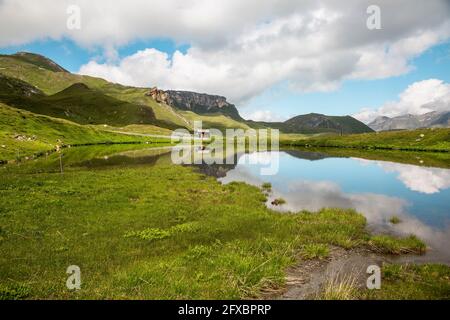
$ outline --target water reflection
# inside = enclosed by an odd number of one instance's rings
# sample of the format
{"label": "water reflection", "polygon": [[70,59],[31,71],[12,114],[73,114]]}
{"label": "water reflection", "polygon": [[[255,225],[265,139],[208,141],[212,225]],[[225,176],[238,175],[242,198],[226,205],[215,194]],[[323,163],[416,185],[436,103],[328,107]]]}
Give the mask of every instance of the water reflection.
{"label": "water reflection", "polygon": [[377,162],[377,164],[387,172],[392,172],[397,173],[397,178],[404,183],[405,186],[411,190],[427,194],[437,193],[450,187],[450,170],[446,169],[420,167],[416,166],[382,162]]}
{"label": "water reflection", "polygon": [[[414,234],[425,240],[433,251],[429,256],[438,261],[450,263],[450,230],[449,226],[450,216],[450,170],[446,169],[421,167],[382,161],[373,161],[351,158],[330,158],[325,154],[314,152],[290,151],[280,153],[280,172],[273,176],[260,176],[255,166],[250,165],[247,158],[256,157],[267,157],[267,154],[242,154],[236,167],[228,171],[225,177],[219,178],[224,184],[233,181],[242,181],[258,186],[265,182],[271,182],[273,191],[266,205],[276,210],[296,212],[302,210],[316,211],[324,207],[353,208],[366,216],[369,227],[376,232],[391,233],[405,235]],[[279,208],[270,204],[273,199],[282,197],[288,202]],[[388,221],[395,215],[403,222],[394,225]]]}
{"label": "water reflection", "polygon": [[[200,172],[216,177],[225,184],[234,181],[241,181],[258,186],[265,182],[271,182],[273,191],[266,205],[277,210],[297,212],[303,210],[316,211],[324,207],[354,208],[366,216],[370,229],[380,232],[406,235],[414,234],[425,240],[434,249],[425,257],[430,261],[450,263],[450,201],[450,169],[431,168],[393,162],[336,156],[331,156],[324,152],[314,152],[298,150],[290,150],[277,153],[269,151],[250,153],[240,152],[228,155],[218,154],[224,164],[208,164],[204,162],[195,166]],[[145,148],[131,149],[127,146],[73,148],[64,152],[63,163],[65,170],[94,170],[133,166],[148,166],[150,171],[154,165],[172,165],[171,148]],[[14,170],[32,173],[49,172],[59,172],[59,159],[56,154],[45,158],[14,166],[3,167],[4,171]],[[274,157],[279,160],[279,171],[274,175],[261,175],[261,168],[267,167]],[[274,207],[270,204],[272,200],[280,197],[288,202],[282,206]],[[388,221],[395,215],[403,222],[394,225]],[[210,155],[203,150],[198,150],[204,155]]]}

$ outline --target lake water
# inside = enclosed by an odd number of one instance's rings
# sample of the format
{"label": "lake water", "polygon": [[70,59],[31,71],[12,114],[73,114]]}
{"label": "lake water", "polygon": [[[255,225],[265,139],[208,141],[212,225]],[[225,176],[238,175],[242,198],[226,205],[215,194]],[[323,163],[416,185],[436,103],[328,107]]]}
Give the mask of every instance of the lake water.
{"label": "lake water", "polygon": [[[217,177],[223,184],[239,180],[259,187],[266,182],[271,182],[273,190],[266,205],[276,210],[295,212],[303,210],[316,211],[324,207],[353,208],[367,217],[369,228],[372,232],[405,235],[414,234],[424,240],[432,249],[424,256],[411,258],[416,262],[425,261],[450,263],[450,169],[434,167],[427,167],[423,160],[427,156],[423,154],[415,156],[408,154],[419,165],[398,163],[393,161],[366,160],[362,157],[330,156],[326,150],[313,152],[301,150],[288,150],[276,152],[243,153],[234,156],[235,164],[229,165],[196,165],[200,172]],[[108,147],[97,149],[89,147],[66,150],[62,162],[64,167],[98,170],[120,166],[146,165],[150,168],[155,165],[171,163],[170,148],[132,150],[108,152]],[[33,161],[23,167],[30,166],[31,172],[58,171],[60,167],[59,160],[55,154],[46,159]],[[260,170],[268,164],[254,164],[255,160],[267,159],[278,157],[279,161],[278,172],[273,175],[262,175]],[[284,198],[287,204],[275,207],[270,204],[274,198]],[[402,221],[394,225],[389,221],[394,215]],[[444,167],[448,167],[448,161],[444,159]]]}
{"label": "lake water", "polygon": [[[366,216],[370,231],[404,235],[414,234],[424,240],[432,249],[425,257],[416,259],[450,263],[450,170],[384,161],[377,161],[358,158],[343,158],[331,157],[324,153],[291,150],[279,152],[279,171],[274,175],[261,175],[261,168],[265,165],[251,164],[253,157],[274,157],[272,152],[245,154],[241,155],[236,166],[219,179],[224,183],[235,181],[242,181],[259,187],[265,182],[271,182],[273,191],[267,205],[277,210],[294,212],[302,210],[316,211],[324,207],[353,208]],[[274,198],[284,198],[287,204],[275,207],[270,204]],[[394,215],[402,221],[394,225],[389,221]]]}

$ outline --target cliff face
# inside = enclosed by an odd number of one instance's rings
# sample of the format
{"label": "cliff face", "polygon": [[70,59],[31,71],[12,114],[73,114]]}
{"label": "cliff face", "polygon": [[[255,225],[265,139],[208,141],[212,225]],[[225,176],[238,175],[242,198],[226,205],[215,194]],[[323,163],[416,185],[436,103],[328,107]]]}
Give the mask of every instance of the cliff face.
{"label": "cliff face", "polygon": [[180,91],[170,90],[164,91],[156,88],[153,88],[146,94],[152,97],[155,101],[166,104],[178,109],[192,111],[199,114],[221,113],[239,121],[243,120],[240,116],[235,106],[227,102],[225,97],[198,93],[186,91]]}

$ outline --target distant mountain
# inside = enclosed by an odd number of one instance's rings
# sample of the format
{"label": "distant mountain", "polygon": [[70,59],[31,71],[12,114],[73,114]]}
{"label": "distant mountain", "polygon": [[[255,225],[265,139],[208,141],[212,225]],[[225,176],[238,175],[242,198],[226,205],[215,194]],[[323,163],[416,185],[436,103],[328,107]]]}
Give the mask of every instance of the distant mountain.
{"label": "distant mountain", "polygon": [[234,104],[227,102],[226,98],[221,96],[187,91],[180,91],[170,90],[164,91],[156,88],[152,88],[147,95],[159,102],[162,102],[179,110],[187,111],[191,111],[198,114],[209,114],[220,113],[238,121],[245,121],[240,115]]}
{"label": "distant mountain", "polygon": [[376,131],[387,131],[391,130],[412,129],[424,128],[437,127],[450,127],[450,111],[446,111],[442,112],[433,111],[422,115],[414,115],[408,114],[400,116],[389,118],[391,117],[382,116],[375,119],[375,120],[368,124],[369,127]]}
{"label": "distant mountain", "polygon": [[41,55],[32,53],[24,52],[18,52],[18,53],[10,55],[0,55],[0,56],[4,56],[16,59],[23,62],[29,63],[44,69],[55,72],[61,72],[68,73],[68,71],[57,64],[53,61]]}
{"label": "distant mountain", "polygon": [[250,121],[254,126],[261,125],[278,129],[285,133],[319,133],[330,132],[347,134],[358,133],[373,132],[373,130],[367,126],[365,124],[350,116],[330,116],[314,113],[296,116],[284,122],[258,122]]}

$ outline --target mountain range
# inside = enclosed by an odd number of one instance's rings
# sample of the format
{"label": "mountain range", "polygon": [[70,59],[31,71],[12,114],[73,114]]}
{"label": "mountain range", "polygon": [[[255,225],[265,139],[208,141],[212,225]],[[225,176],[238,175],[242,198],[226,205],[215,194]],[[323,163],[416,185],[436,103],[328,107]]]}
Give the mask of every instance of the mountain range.
{"label": "mountain range", "polygon": [[259,122],[246,120],[241,117],[236,107],[221,96],[186,91],[172,90],[163,91],[156,88],[138,88],[112,83],[100,78],[73,74],[46,57],[37,54],[21,52],[13,55],[0,55],[0,102],[15,108],[22,109],[35,113],[68,120],[82,125],[107,125],[116,127],[139,126],[152,126],[170,130],[181,127],[192,130],[194,120],[203,120],[203,125],[220,129],[231,128],[275,128],[285,133],[320,133],[324,132],[349,134],[354,133],[372,132],[373,130],[361,122],[350,116],[329,116],[315,113],[296,116],[284,122]]}
{"label": "mountain range", "polygon": [[438,127],[450,127],[450,111],[446,111],[440,112],[435,111],[420,115],[416,115],[408,114],[395,117],[388,117],[384,116],[378,117],[375,120],[368,124],[369,127],[376,131],[387,131],[392,130],[413,129],[425,128]]}
{"label": "mountain range", "polygon": [[296,116],[284,122],[251,122],[257,125],[262,125],[278,129],[282,132],[287,133],[304,133],[308,134],[317,133],[323,133],[328,132],[332,133],[347,134],[358,133],[373,132],[373,130],[363,123],[350,116],[331,116],[315,113],[311,113],[309,114]]}

